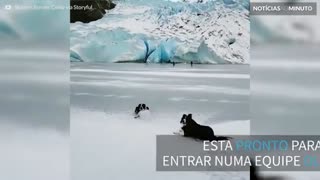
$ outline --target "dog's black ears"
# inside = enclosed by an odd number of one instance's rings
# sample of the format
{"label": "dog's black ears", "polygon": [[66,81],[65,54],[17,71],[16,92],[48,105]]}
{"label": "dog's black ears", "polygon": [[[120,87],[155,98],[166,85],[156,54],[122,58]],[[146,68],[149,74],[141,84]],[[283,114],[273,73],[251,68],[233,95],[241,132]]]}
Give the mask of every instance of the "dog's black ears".
{"label": "dog's black ears", "polygon": [[181,119],[180,123],[184,123],[184,119],[185,120],[187,116],[188,115],[184,114],[183,115],[181,118]]}
{"label": "dog's black ears", "polygon": [[192,114],[188,114],[187,119],[192,119]]}

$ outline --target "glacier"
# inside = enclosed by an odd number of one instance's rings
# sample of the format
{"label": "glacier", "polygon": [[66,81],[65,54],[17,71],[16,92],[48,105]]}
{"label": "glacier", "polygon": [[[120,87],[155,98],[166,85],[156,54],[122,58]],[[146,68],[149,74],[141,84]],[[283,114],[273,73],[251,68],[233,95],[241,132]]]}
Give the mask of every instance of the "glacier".
{"label": "glacier", "polygon": [[[0,39],[11,40],[41,41],[45,39],[52,40],[62,39],[67,39],[69,34],[69,19],[65,17],[69,17],[69,11],[67,8],[63,9],[50,9],[52,10],[37,9],[37,10],[28,8],[24,9],[14,9],[14,5],[17,5],[27,7],[33,6],[35,5],[41,7],[55,7],[68,7],[69,3],[64,0],[47,1],[31,0],[26,1],[16,0],[5,0],[0,2]],[[3,8],[8,4],[12,4],[12,10],[7,10]],[[39,28],[40,25],[43,28]]]}
{"label": "glacier", "polygon": [[249,64],[250,30],[249,12],[248,9],[249,1],[231,0],[153,0],[149,1],[135,0],[129,0],[125,1],[116,1],[117,6],[113,9],[108,11],[102,19],[88,23],[75,22],[70,25],[70,58],[77,53],[77,58],[71,58],[71,61],[78,61],[78,58],[85,62],[114,62],[169,63],[171,62],[188,63],[192,61],[195,63],[224,64],[234,63]]}
{"label": "glacier", "polygon": [[[63,38],[68,39],[69,35],[77,39],[85,38],[88,33],[93,32],[122,28],[133,36],[144,33],[145,37],[141,39],[149,44],[150,41],[155,46],[161,41],[172,38],[176,36],[182,43],[177,49],[188,48],[191,55],[197,50],[203,40],[218,56],[229,62],[242,63],[249,63],[249,52],[247,52],[250,46],[248,39],[251,38],[251,42],[257,44],[268,42],[299,42],[316,44],[320,44],[320,31],[316,31],[320,26],[317,16],[285,17],[270,17],[272,16],[251,17],[249,22],[248,12],[250,4],[249,0],[155,0],[145,1],[139,0],[128,0],[124,1],[115,1],[118,5],[114,10],[108,11],[103,19],[88,24],[78,23],[72,23],[69,30],[68,10],[42,10],[0,11],[0,38],[6,40],[34,40],[53,39],[62,38],[61,34],[66,34]],[[28,0],[28,1],[6,1],[0,1],[0,6],[4,7],[7,2],[13,3],[19,2],[19,5],[50,5],[67,6],[68,2],[63,0],[47,1]],[[77,41],[72,41],[70,55],[75,52],[79,55],[84,54],[76,49],[77,45]],[[235,38],[236,43],[229,46],[224,41],[229,38]],[[101,56],[100,61],[111,62],[115,60],[102,58]],[[222,38],[217,34],[222,29],[226,30],[222,34]],[[94,57],[83,58],[84,61],[89,61]],[[39,23],[45,28],[36,28]],[[152,50],[146,50],[149,52],[143,56],[148,56]],[[187,27],[184,22],[189,22]],[[320,8],[318,3],[318,14]],[[251,30],[251,36],[248,34]],[[183,26],[180,30],[179,26]],[[71,30],[70,34],[67,33]]]}
{"label": "glacier", "polygon": [[132,35],[127,32],[120,29],[115,30],[101,31],[91,33],[82,39],[78,39],[71,36],[71,44],[77,42],[77,45],[72,48],[71,52],[76,53],[80,57],[78,58],[86,61],[93,62],[93,61],[100,62],[104,62],[107,58],[111,62],[142,61],[142,63],[145,59],[147,49],[144,41],[140,38],[133,37]]}
{"label": "glacier", "polygon": [[161,42],[156,48],[148,57],[146,62],[159,63],[167,63],[171,62],[172,57],[173,58],[176,47],[176,43],[175,40],[169,40],[167,41]]}

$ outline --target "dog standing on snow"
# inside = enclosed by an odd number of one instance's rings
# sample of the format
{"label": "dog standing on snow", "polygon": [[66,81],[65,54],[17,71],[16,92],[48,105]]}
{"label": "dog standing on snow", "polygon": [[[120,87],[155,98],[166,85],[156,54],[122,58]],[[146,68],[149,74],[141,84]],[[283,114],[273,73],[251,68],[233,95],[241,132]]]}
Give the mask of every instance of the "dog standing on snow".
{"label": "dog standing on snow", "polygon": [[139,118],[140,116],[140,112],[149,110],[149,107],[144,104],[140,104],[135,108],[134,115],[135,115],[134,118]]}

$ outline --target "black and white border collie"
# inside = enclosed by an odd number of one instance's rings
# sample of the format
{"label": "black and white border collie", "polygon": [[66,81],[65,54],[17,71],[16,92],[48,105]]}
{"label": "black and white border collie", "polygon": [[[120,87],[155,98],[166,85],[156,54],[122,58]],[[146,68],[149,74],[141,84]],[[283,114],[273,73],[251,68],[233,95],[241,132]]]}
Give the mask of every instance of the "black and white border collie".
{"label": "black and white border collie", "polygon": [[140,117],[139,113],[142,111],[147,110],[149,110],[149,107],[144,104],[139,104],[135,109],[134,113],[135,117],[133,118],[139,118]]}
{"label": "black and white border collie", "polygon": [[201,140],[218,141],[227,140],[231,139],[230,137],[220,136],[215,136],[213,129],[211,127],[198,124],[193,118],[192,120],[192,114],[187,114],[189,115],[183,114],[182,118],[181,119],[180,124],[182,124],[182,126],[179,134],[180,134],[186,137],[189,137]]}

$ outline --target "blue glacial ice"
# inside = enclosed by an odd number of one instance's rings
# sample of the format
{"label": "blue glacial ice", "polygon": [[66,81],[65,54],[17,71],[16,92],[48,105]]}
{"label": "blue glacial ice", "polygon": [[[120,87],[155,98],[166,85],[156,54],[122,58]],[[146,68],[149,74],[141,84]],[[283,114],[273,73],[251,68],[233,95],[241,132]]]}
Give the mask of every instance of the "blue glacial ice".
{"label": "blue glacial ice", "polygon": [[[191,0],[187,1],[152,0],[147,2],[138,0],[129,0],[125,1],[118,1],[115,9],[109,10],[103,19],[86,24],[78,22],[71,24],[71,56],[73,61],[75,56],[83,61],[96,62],[136,62],[159,63],[168,63],[173,61],[178,62],[187,63],[191,61],[198,63],[249,63],[249,45],[250,45],[248,9],[243,1],[233,0],[205,0],[201,2]],[[232,39],[234,43],[228,43]]]}
{"label": "blue glacial ice", "polygon": [[71,53],[72,61],[76,61],[81,60],[81,61],[102,62],[141,62],[158,63],[162,63],[169,62],[173,58],[176,46],[176,41],[171,39],[163,41],[159,41],[150,39],[142,34],[138,35],[133,35],[126,31],[122,29],[116,29],[112,30],[108,30],[91,33],[87,35],[85,39],[71,38],[71,42],[77,45],[72,47],[70,53]]}
{"label": "blue glacial ice", "polygon": [[81,55],[79,55],[74,51],[71,50],[70,53],[70,61],[73,62],[83,62],[82,58],[79,56]]}
{"label": "blue glacial ice", "polygon": [[164,41],[163,41],[159,43],[155,50],[148,56],[147,61],[149,63],[167,63],[171,62],[175,54],[176,47],[177,45],[175,40],[171,40],[172,39]]}
{"label": "blue glacial ice", "polygon": [[181,61],[198,63],[203,64],[225,64],[230,63],[217,55],[214,51],[215,50],[210,49],[205,42],[202,42],[195,52],[189,52],[175,56],[176,61]]}
{"label": "blue glacial ice", "polygon": [[77,45],[72,47],[71,50],[73,53],[77,53],[80,59],[84,61],[99,62],[143,62],[145,61],[148,49],[152,49],[150,43],[142,38],[134,36],[127,32],[120,29],[114,30],[108,30],[90,33],[83,39],[79,39],[71,37],[71,43],[77,43]]}
{"label": "blue glacial ice", "polygon": [[33,9],[17,10],[6,10],[2,8],[8,4],[14,5],[18,5],[27,7],[36,5],[40,7],[49,7],[53,6],[60,7],[68,7],[69,3],[64,0],[47,1],[31,0],[26,1],[10,0],[4,1],[0,1],[0,39],[19,40],[37,40],[41,41],[44,39],[50,39],[54,40],[61,39],[67,39],[68,37],[69,28],[67,24],[69,23],[68,17],[69,15],[69,10],[65,9],[45,10],[41,9],[37,10]]}
{"label": "blue glacial ice", "polygon": [[133,35],[121,29],[117,29],[115,30],[101,31],[90,34],[83,39],[72,39],[72,41],[77,41],[77,45],[70,50],[70,55],[71,61],[103,62],[136,62],[159,63],[167,63],[175,61],[176,62],[188,63],[192,61],[195,63],[210,63],[208,64],[230,63],[219,56],[213,50],[209,48],[205,42],[203,42],[197,47],[195,51],[191,51],[188,49],[185,53],[177,52],[177,48],[185,46],[183,43],[175,39],[160,40],[160,41],[149,39],[143,35]]}

